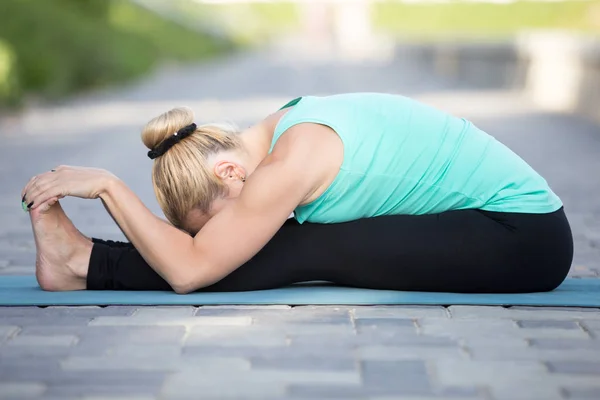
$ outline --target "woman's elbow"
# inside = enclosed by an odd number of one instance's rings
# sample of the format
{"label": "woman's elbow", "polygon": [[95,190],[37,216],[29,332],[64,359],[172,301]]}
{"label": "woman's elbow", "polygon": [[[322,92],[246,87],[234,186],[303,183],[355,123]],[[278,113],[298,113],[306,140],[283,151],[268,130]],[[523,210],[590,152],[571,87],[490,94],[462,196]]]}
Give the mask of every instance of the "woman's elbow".
{"label": "woman's elbow", "polygon": [[193,286],[185,284],[171,284],[171,286],[175,293],[182,295],[188,294],[191,293],[196,290]]}
{"label": "woman's elbow", "polygon": [[168,279],[168,282],[174,291],[178,294],[187,294],[209,286],[217,282],[214,278],[213,274],[205,273],[203,268],[188,268]]}
{"label": "woman's elbow", "polygon": [[197,290],[202,287],[198,282],[199,281],[195,277],[188,274],[182,274],[180,275],[171,277],[168,281],[169,285],[171,286],[175,293],[180,294],[188,294],[193,292]]}

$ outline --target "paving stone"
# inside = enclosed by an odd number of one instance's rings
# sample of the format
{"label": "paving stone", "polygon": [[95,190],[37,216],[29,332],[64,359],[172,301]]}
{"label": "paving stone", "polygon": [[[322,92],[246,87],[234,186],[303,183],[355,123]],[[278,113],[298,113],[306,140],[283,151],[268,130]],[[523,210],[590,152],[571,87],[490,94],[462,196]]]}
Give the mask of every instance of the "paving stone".
{"label": "paving stone", "polygon": [[420,332],[426,335],[452,337],[459,338],[477,336],[485,336],[496,339],[505,338],[579,338],[583,339],[590,337],[583,329],[572,330],[551,328],[541,329],[535,329],[519,328],[514,321],[505,319],[481,319],[477,320],[467,319],[423,319],[418,322]]}
{"label": "paving stone", "polygon": [[486,391],[481,388],[476,387],[464,386],[455,386],[453,387],[444,387],[440,389],[434,389],[434,392],[441,397],[454,399],[455,397],[466,398],[474,398],[486,395]]}
{"label": "paving stone", "polygon": [[[48,382],[58,377],[62,376],[63,372],[60,367],[60,359],[56,358],[52,359],[48,357],[38,358],[32,356],[25,358],[29,361],[25,362],[21,359],[13,357],[6,359],[2,358],[2,364],[0,364],[0,381],[4,381],[13,383],[42,382]],[[32,362],[37,359],[40,362]]]}
{"label": "paving stone", "polygon": [[[20,329],[19,334],[21,336],[27,336],[34,335],[32,336],[57,335],[73,335],[78,336],[86,332],[90,331],[90,327],[85,325],[79,326],[67,326],[45,325],[41,324],[39,325],[25,326]],[[106,331],[104,335],[114,333]],[[95,330],[99,328],[94,328]]]}
{"label": "paving stone", "polygon": [[93,318],[99,316],[127,316],[133,314],[137,307],[121,306],[100,307],[94,306],[79,306],[77,307],[0,307],[0,318],[7,317],[20,317],[33,316],[45,319],[59,316],[62,317],[68,316],[85,317]]}
{"label": "paving stone", "polygon": [[[35,326],[87,326],[93,318],[66,316],[37,316],[16,316],[2,317],[1,321],[3,325],[10,325],[22,327]],[[127,318],[125,317],[99,317],[102,318]]]}
{"label": "paving stone", "polygon": [[579,327],[576,329],[552,328],[546,328],[542,329],[536,328],[523,328],[519,329],[520,334],[519,336],[523,338],[528,339],[532,338],[539,339],[547,338],[552,339],[588,339],[591,337],[589,333]]}
{"label": "paving stone", "polygon": [[508,399],[511,395],[515,398],[524,399],[559,399],[562,387],[572,386],[587,387],[598,384],[598,376],[592,375],[552,374],[539,362],[504,361],[500,362],[483,362],[456,360],[440,360],[435,363],[433,372],[437,382],[443,385],[454,386],[473,385],[479,386],[484,385],[490,387],[494,398]]}
{"label": "paving stone", "polygon": [[80,398],[84,396],[107,395],[111,397],[115,395],[122,396],[142,396],[151,397],[158,393],[165,377],[165,373],[160,373],[149,371],[119,371],[115,373],[111,371],[104,371],[93,373],[89,371],[52,371],[45,378],[47,389],[44,393],[42,399],[54,399],[59,400]]}
{"label": "paving stone", "polygon": [[0,355],[3,357],[12,357],[16,356],[27,357],[35,356],[44,357],[64,357],[70,355],[73,350],[76,346],[71,347],[63,346],[4,346],[0,348]]}
{"label": "paving stone", "polygon": [[32,335],[22,336],[18,335],[13,338],[7,342],[8,345],[13,346],[71,346],[76,344],[78,339],[76,336],[70,335],[58,335],[46,336],[38,335],[36,336]]}
{"label": "paving stone", "polygon": [[450,359],[468,359],[468,354],[460,348],[445,348],[416,347],[410,346],[398,347],[375,345],[370,346],[360,347],[356,349],[356,353],[359,358],[363,360],[427,360]]}
{"label": "paving stone", "polygon": [[3,271],[12,267],[17,267],[21,268],[28,267],[29,272],[27,272],[28,275],[33,273],[35,270],[35,253],[21,253],[12,254],[5,257],[8,261],[8,266],[3,269]]}
{"label": "paving stone", "polygon": [[91,384],[103,385],[108,387],[121,384],[143,386],[152,386],[156,387],[162,384],[167,376],[165,372],[161,371],[141,370],[109,370],[97,371],[97,373],[92,373],[88,370],[61,370],[57,376],[53,377],[50,383],[60,386],[66,386],[76,384],[86,385]]}
{"label": "paving stone", "polygon": [[[114,383],[110,385],[106,385],[92,382],[83,384],[79,383],[72,383],[64,385],[52,384],[48,386],[47,395],[54,396],[61,398],[77,396],[79,398],[91,395],[109,395],[111,399],[115,396],[124,397],[146,397],[150,396],[154,397],[160,390],[158,386],[146,383],[139,385],[128,383]],[[127,379],[124,375],[123,382]]]}
{"label": "paving stone", "polygon": [[333,335],[325,337],[316,335],[296,335],[292,334],[288,335],[290,345],[309,346],[316,346],[321,347],[328,346],[331,348],[342,346],[355,348],[361,346],[368,346],[376,344],[390,346],[397,346],[404,347],[408,346],[417,347],[433,347],[437,348],[444,347],[456,347],[459,345],[457,340],[451,338],[441,337],[430,337],[414,334],[416,333],[404,334],[400,333],[388,334],[382,334],[377,331],[369,331],[356,335],[344,335],[343,340],[338,336]]}
{"label": "paving stone", "polygon": [[341,343],[339,346],[300,346],[296,345],[284,346],[274,346],[270,347],[266,346],[261,347],[255,346],[216,346],[212,345],[198,346],[187,346],[182,349],[182,356],[194,358],[199,357],[242,357],[246,358],[253,357],[282,357],[303,356],[332,357],[345,358],[353,355],[355,350],[350,346]]}
{"label": "paving stone", "polygon": [[202,306],[197,308],[195,315],[202,316],[236,316],[259,315],[263,314],[287,312],[292,308],[286,305],[268,305],[264,306],[244,305],[239,306]]}
{"label": "paving stone", "polygon": [[80,399],[83,400],[153,400],[157,398],[153,396],[122,396],[124,397],[118,396],[84,396]]}
{"label": "paving stone", "polygon": [[[314,323],[301,323],[291,322],[276,321],[269,323],[255,324],[248,326],[239,325],[223,326],[210,326],[190,327],[191,334],[196,335],[219,337],[237,337],[247,335],[299,335],[325,337],[332,337],[337,335],[354,336],[356,335],[353,325],[349,323],[340,324]],[[233,317],[236,318],[246,318],[244,317]],[[194,317],[199,319],[201,317]]]}
{"label": "paving stone", "polygon": [[136,359],[148,357],[148,356],[160,358],[164,357],[167,359],[172,359],[181,356],[181,346],[177,344],[154,344],[150,345],[146,344],[136,344],[126,343],[110,347],[103,352],[103,355],[111,356],[124,357]]}
{"label": "paving stone", "polygon": [[336,399],[359,400],[370,398],[369,390],[363,387],[350,387],[343,385],[289,385],[288,392],[291,398],[295,399],[299,398],[314,399]]}
{"label": "paving stone", "polygon": [[403,395],[400,397],[394,396],[370,396],[367,400],[438,400],[442,399],[457,400],[487,400],[491,398],[487,395],[477,396],[467,396],[469,397],[458,396],[434,395],[428,396],[418,395],[414,396],[410,395]]}
{"label": "paving stone", "polygon": [[90,322],[90,326],[151,326],[155,325],[160,326],[184,326],[188,327],[199,326],[246,326],[252,324],[252,319],[249,317],[186,317],[162,317],[158,319],[150,316],[146,317],[140,316],[138,317],[99,317]]}
{"label": "paving stone", "polygon": [[579,388],[575,387],[571,388],[565,388],[564,391],[566,398],[570,400],[596,400],[600,399],[600,386],[595,387],[585,388]]}
{"label": "paving stone", "polygon": [[533,339],[529,341],[531,346],[542,349],[560,349],[564,350],[569,349],[584,349],[590,351],[600,352],[600,341],[595,340],[573,339]]}
{"label": "paving stone", "polygon": [[291,312],[297,315],[319,315],[324,316],[347,315],[356,307],[352,306],[327,305],[300,305],[291,307]]}
{"label": "paving stone", "polygon": [[[225,384],[231,383],[240,384],[245,383],[266,384],[282,382],[288,384],[329,384],[353,386],[360,386],[361,382],[360,373],[356,370],[303,370],[297,369],[293,371],[289,370],[269,369],[263,368],[243,371],[237,370],[233,370],[225,372],[218,370],[209,370],[197,375],[202,377],[196,378],[198,384],[209,385],[217,385],[219,381]],[[193,371],[189,370],[182,373],[188,373]]]}
{"label": "paving stone", "polygon": [[285,327],[280,326],[279,324],[269,325],[252,325],[246,326],[193,326],[188,329],[188,336],[203,336],[209,338],[236,337],[247,335],[260,335],[285,334]]}
{"label": "paving stone", "polygon": [[335,337],[352,337],[356,335],[354,327],[350,324],[308,324],[287,323],[280,325],[286,334],[297,336]]}
{"label": "paving stone", "polygon": [[179,371],[185,369],[193,369],[203,373],[214,371],[225,372],[230,373],[236,370],[246,370],[250,369],[250,361],[240,358],[195,358],[165,357],[165,354],[160,354],[146,353],[134,357],[130,354],[116,354],[108,356],[96,357],[70,357],[61,362],[61,365],[64,370],[72,370],[81,371],[85,370],[94,371],[102,371],[106,370],[113,371],[119,370],[130,371]]}
{"label": "paving stone", "polygon": [[16,326],[0,325],[0,343],[10,338],[17,333],[20,329]]}
{"label": "paving stone", "polygon": [[539,307],[531,307],[527,308],[521,307],[506,308],[493,306],[450,306],[448,309],[453,319],[481,319],[479,318],[489,319],[493,318],[523,320],[550,320],[554,319],[565,320],[592,319],[600,319],[600,309],[595,308],[587,309],[580,309],[556,308],[552,309]]}
{"label": "paving stone", "polygon": [[[379,389],[374,390],[366,388],[360,388],[353,393],[360,397],[354,397],[359,399],[380,400],[438,400],[442,399],[457,400],[475,400],[477,399],[486,400],[490,398],[483,390],[471,387],[447,387],[443,388],[434,388],[431,395],[398,393],[385,395],[381,394],[382,390],[389,392],[393,390],[383,388],[383,390]],[[333,392],[333,396],[329,397],[333,399],[336,394],[339,396],[344,393],[342,391],[337,393]]]}
{"label": "paving stone", "polygon": [[[600,375],[600,362],[572,361],[557,361],[545,363],[550,371],[555,373],[576,374],[591,374]],[[600,385],[600,379],[599,382]]]}
{"label": "paving stone", "polygon": [[42,356],[38,355],[32,356],[23,356],[19,354],[7,355],[3,353],[5,352],[0,352],[0,367],[18,367],[29,368],[33,366],[39,366],[45,368],[50,368],[59,367],[59,358],[52,356]]}
{"label": "paving stone", "polygon": [[408,319],[382,318],[363,318],[355,320],[355,325],[359,333],[369,330],[402,330],[415,331],[415,325],[412,320]]}
{"label": "paving stone", "polygon": [[530,382],[526,383],[520,382],[514,385],[493,386],[490,390],[490,396],[495,400],[562,400],[563,398],[560,389],[553,386],[546,386],[537,382]]}
{"label": "paving stone", "polygon": [[[375,344],[395,346],[412,346],[419,347],[423,346],[434,347],[455,347],[459,345],[459,341],[456,339],[445,337],[429,336],[421,335],[415,332],[408,332],[404,330],[394,331],[386,331],[374,330],[370,331],[359,332],[355,338],[347,338],[347,342],[358,345],[368,345]],[[308,343],[310,338],[304,337],[298,337],[293,341],[297,343]]]}
{"label": "paving stone", "polygon": [[573,321],[551,320],[528,320],[524,321],[516,321],[520,328],[528,328],[543,329],[547,328],[556,329],[572,329],[576,330],[580,329],[579,325]]}
{"label": "paving stone", "polygon": [[353,371],[357,369],[357,362],[351,357],[338,358],[311,356],[304,356],[292,355],[294,356],[276,357],[270,357],[266,356],[249,358],[253,369],[265,369],[300,370],[323,370],[346,371]]}
{"label": "paving stone", "polygon": [[518,337],[519,330],[513,320],[497,320],[493,319],[479,320],[462,320],[440,319],[428,318],[430,319],[422,319],[418,321],[419,331],[422,335],[449,337],[456,337],[460,338],[472,336],[483,336],[494,335],[496,338],[504,336],[513,337]]}
{"label": "paving stone", "polygon": [[269,399],[272,397],[279,396],[283,397],[286,391],[286,386],[285,382],[259,380],[253,381],[250,377],[242,379],[238,377],[229,379],[225,374],[212,381],[208,380],[207,376],[193,374],[188,372],[184,372],[175,374],[169,377],[165,383],[160,393],[160,398],[172,400],[198,398],[199,394],[204,398],[226,399],[230,398],[255,399]]}
{"label": "paving stone", "polygon": [[600,331],[600,320],[584,320],[580,323],[588,329],[592,331]]}
{"label": "paving stone", "polygon": [[268,398],[272,396],[283,396],[287,384],[313,384],[317,385],[332,384],[360,387],[360,378],[358,372],[313,371],[300,370],[290,371],[266,370],[253,370],[242,374],[221,374],[213,375],[209,373],[193,374],[186,372],[172,375],[168,380],[161,394],[167,398],[183,398],[200,393],[207,397],[214,396],[220,398],[236,397],[251,398]]}
{"label": "paving stone", "polygon": [[[122,333],[122,343],[154,345],[159,344],[182,344],[185,336],[186,328],[181,326],[154,326],[152,327],[127,327],[127,331]],[[90,336],[85,334],[84,333],[83,338],[87,338]],[[90,332],[99,327],[95,327],[87,332]]]}
{"label": "paving stone", "polygon": [[266,313],[252,314],[254,324],[261,326],[262,325],[292,325],[298,327],[299,329],[306,328],[319,328],[322,326],[333,326],[340,329],[353,327],[349,314],[341,315],[316,315],[313,317],[303,314],[286,313],[289,315],[272,313]]}
{"label": "paving stone", "polygon": [[397,361],[368,360],[361,362],[361,366],[363,382],[364,387],[373,394],[420,394],[427,395],[432,393],[432,389],[424,361]]}
{"label": "paving stone", "polygon": [[561,313],[573,313],[583,315],[592,315],[596,314],[600,311],[600,307],[551,307],[529,306],[512,306],[507,308],[508,310],[515,311],[532,311],[537,313],[544,312],[544,313],[557,311]]}
{"label": "paving stone", "polygon": [[19,335],[39,335],[70,334],[77,335],[80,339],[79,344],[93,343],[98,345],[131,343],[144,344],[171,344],[181,343],[186,331],[185,326],[108,326],[103,326],[62,327],[52,326],[35,326],[23,328]]}
{"label": "paving stone", "polygon": [[196,307],[189,307],[171,306],[169,307],[148,307],[138,308],[134,314],[134,318],[184,318],[194,316],[196,313]]}
{"label": "paving stone", "polygon": [[284,332],[249,332],[245,334],[242,330],[234,334],[230,332],[217,336],[212,334],[200,333],[198,332],[189,334],[185,340],[185,346],[203,345],[207,345],[211,344],[217,346],[256,346],[260,347],[285,346],[288,344],[288,340]]}
{"label": "paving stone", "polygon": [[510,337],[506,336],[500,338],[489,335],[484,335],[480,336],[471,336],[455,339],[464,348],[479,348],[477,349],[493,348],[498,350],[509,349],[507,350],[518,349],[523,349],[529,348],[529,342],[527,339],[518,337]]}
{"label": "paving stone", "polygon": [[547,373],[546,369],[542,364],[535,362],[505,361],[506,362],[480,362],[465,360],[439,360],[434,363],[434,374],[437,380],[441,385],[456,386],[488,385],[493,384],[503,385],[520,383]]}
{"label": "paving stone", "polygon": [[0,399],[21,399],[36,398],[43,393],[46,389],[45,385],[38,383],[33,382],[25,383],[0,382]]}
{"label": "paving stone", "polygon": [[350,315],[350,308],[328,307],[322,307],[303,306],[299,307],[294,307],[289,310],[281,310],[277,312],[272,311],[252,314],[254,323],[258,325],[267,324],[271,325],[278,324],[293,324],[299,326],[306,325],[339,325],[352,326],[352,321]]}
{"label": "paving stone", "polygon": [[62,395],[58,396],[54,395],[46,395],[48,394],[37,397],[36,396],[35,400],[81,400],[84,398],[81,396],[68,396]]}
{"label": "paving stone", "polygon": [[448,314],[445,308],[440,306],[366,306],[362,307],[356,307],[353,312],[353,316],[357,319],[368,318],[417,319],[418,318],[447,318]]}
{"label": "paving stone", "polygon": [[35,267],[34,267],[30,265],[9,265],[9,266],[1,268],[0,271],[2,275],[6,275],[23,276],[31,275],[35,273]]}
{"label": "paving stone", "polygon": [[478,361],[569,361],[573,360],[584,361],[596,361],[600,357],[598,352],[593,352],[583,349],[567,349],[563,350],[559,349],[550,349],[528,348],[515,347],[511,348],[503,347],[486,346],[486,347],[467,348],[467,350],[473,360]]}
{"label": "paving stone", "polygon": [[570,276],[579,277],[595,277],[597,276],[594,270],[587,266],[583,265],[573,265],[570,270],[569,273]]}

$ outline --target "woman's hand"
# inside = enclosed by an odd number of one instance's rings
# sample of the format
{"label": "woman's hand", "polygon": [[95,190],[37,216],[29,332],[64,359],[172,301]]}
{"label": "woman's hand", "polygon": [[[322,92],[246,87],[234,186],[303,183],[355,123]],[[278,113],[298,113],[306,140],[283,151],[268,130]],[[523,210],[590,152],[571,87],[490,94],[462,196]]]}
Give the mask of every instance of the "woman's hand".
{"label": "woman's hand", "polygon": [[90,199],[98,198],[106,189],[110,182],[117,179],[114,175],[104,169],[66,166],[60,166],[50,171],[36,176],[31,179],[22,191],[23,201],[29,209],[35,208],[49,200],[54,198],[59,199],[68,196]]}

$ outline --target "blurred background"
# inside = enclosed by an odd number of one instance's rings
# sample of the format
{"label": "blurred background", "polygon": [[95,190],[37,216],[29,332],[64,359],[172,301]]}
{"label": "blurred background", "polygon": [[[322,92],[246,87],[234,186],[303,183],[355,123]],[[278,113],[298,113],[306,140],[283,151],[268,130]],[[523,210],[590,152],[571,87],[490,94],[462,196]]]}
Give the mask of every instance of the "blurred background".
{"label": "blurred background", "polygon": [[[302,51],[315,61],[324,57],[340,61],[377,61],[384,65],[397,56],[410,61],[425,72],[460,82],[464,87],[527,89],[537,105],[557,111],[574,111],[597,117],[600,90],[598,36],[600,30],[600,1],[577,0],[561,1],[472,0],[468,1],[436,0],[373,1],[369,0],[268,1],[216,0],[3,0],[0,4],[0,103],[5,109],[41,100],[56,100],[86,90],[131,82],[168,63],[189,63],[210,59],[234,52],[281,45],[281,57]],[[308,93],[306,89],[293,94]]]}

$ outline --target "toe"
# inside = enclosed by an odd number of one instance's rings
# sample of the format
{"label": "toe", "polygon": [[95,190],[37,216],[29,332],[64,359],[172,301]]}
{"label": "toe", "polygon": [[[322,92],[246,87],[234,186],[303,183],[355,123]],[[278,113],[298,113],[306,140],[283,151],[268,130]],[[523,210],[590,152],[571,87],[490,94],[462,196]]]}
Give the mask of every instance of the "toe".
{"label": "toe", "polygon": [[43,213],[48,211],[53,205],[55,205],[58,200],[59,199],[55,197],[50,199],[38,207],[37,209],[39,209],[39,212]]}

